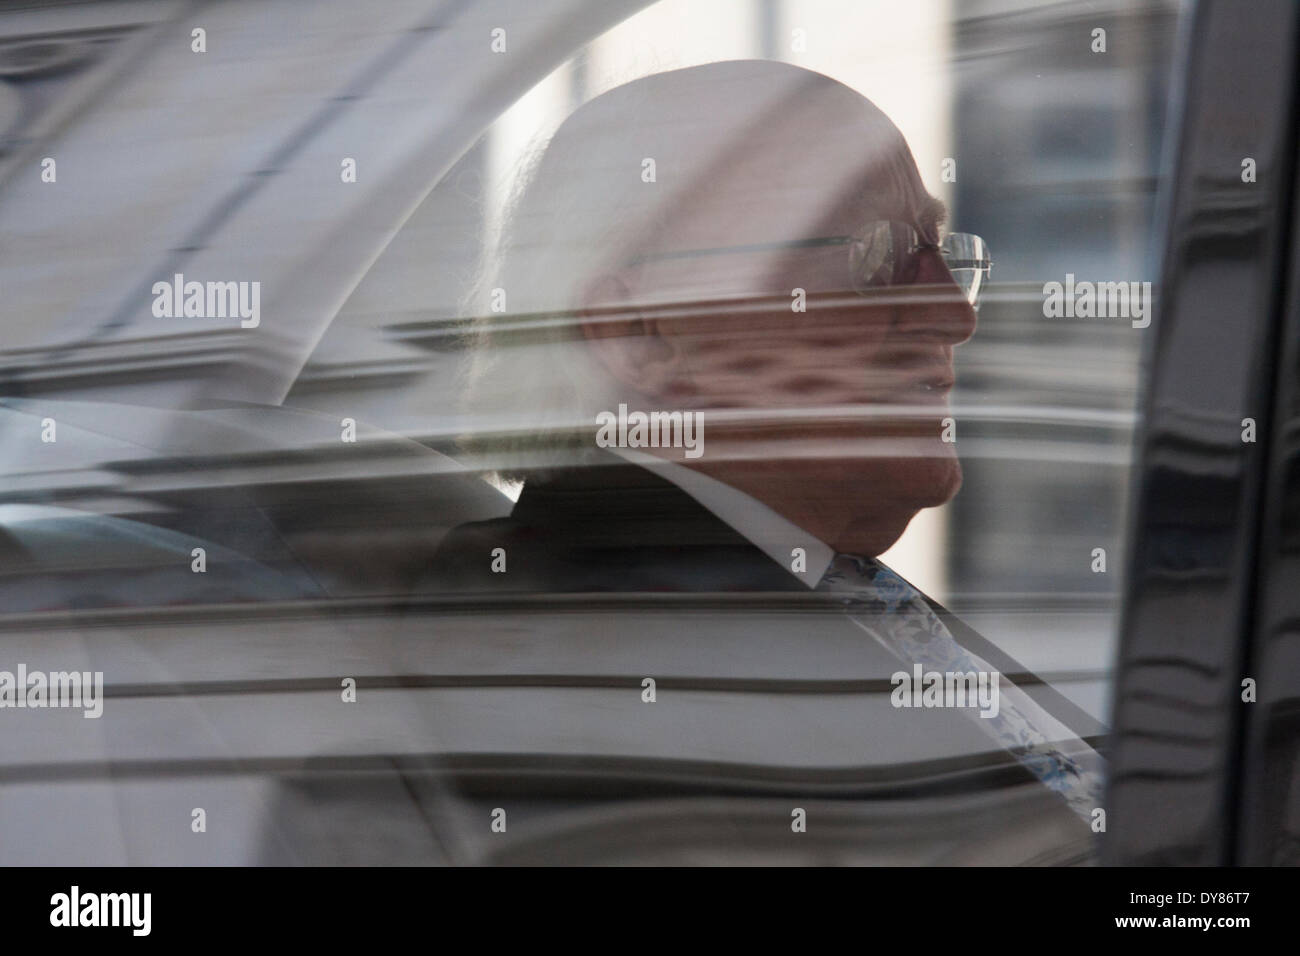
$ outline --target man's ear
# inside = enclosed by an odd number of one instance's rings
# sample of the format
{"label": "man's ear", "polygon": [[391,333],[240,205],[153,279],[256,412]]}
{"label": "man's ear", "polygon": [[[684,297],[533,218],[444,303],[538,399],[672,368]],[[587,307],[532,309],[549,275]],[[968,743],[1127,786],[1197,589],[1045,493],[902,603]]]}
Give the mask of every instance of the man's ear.
{"label": "man's ear", "polygon": [[587,285],[581,297],[577,317],[580,329],[591,351],[616,382],[629,386],[649,399],[664,396],[670,384],[679,381],[684,373],[681,344],[673,334],[666,334],[663,321],[635,306],[626,283],[616,275],[605,275]]}

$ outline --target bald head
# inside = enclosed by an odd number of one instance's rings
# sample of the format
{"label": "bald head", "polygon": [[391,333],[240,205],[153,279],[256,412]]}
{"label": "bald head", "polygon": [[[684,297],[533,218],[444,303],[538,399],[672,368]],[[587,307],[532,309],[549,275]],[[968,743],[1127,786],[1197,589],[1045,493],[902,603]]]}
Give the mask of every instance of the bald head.
{"label": "bald head", "polygon": [[857,223],[871,206],[923,205],[927,197],[904,139],[892,122],[863,96],[831,78],[787,64],[767,61],[730,61],[651,75],[608,91],[580,107],[556,131],[513,214],[511,248],[517,269],[531,275],[560,259],[585,262],[587,276],[645,252],[690,248],[723,242],[758,242],[824,233],[831,225]]}
{"label": "bald head", "polygon": [[[974,316],[936,250],[941,205],[926,193],[906,143],[894,124],[867,99],[835,80],[788,64],[739,60],[652,75],[609,91],[584,105],[561,125],[537,165],[509,221],[498,281],[510,297],[511,311],[547,315],[540,338],[493,336],[494,321],[481,323],[480,351],[501,360],[493,389],[516,410],[580,426],[623,401],[635,408],[710,412],[708,454],[686,463],[752,495],[840,550],[874,554],[890,546],[919,508],[946,502],[959,487],[961,469],[940,431],[952,378],[952,347],[973,332]],[[880,253],[890,295],[864,298],[857,287],[866,233],[887,237],[866,258]],[[577,428],[577,452],[592,445],[591,429]]]}

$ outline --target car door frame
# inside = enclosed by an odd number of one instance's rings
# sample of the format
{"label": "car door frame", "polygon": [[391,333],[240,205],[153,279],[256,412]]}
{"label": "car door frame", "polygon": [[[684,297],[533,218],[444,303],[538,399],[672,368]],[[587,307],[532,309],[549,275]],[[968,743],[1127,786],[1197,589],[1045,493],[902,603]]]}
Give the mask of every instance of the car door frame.
{"label": "car door frame", "polygon": [[[1268,483],[1274,451],[1274,384],[1287,300],[1286,282],[1294,225],[1298,6],[1286,0],[1266,0],[1245,11],[1240,4],[1209,0],[1197,4],[1188,22],[1178,124],[1170,140],[1176,150],[1164,218],[1165,253],[1155,320],[1144,345],[1145,391],[1137,440],[1113,715],[1102,861],[1112,864],[1221,865],[1260,860],[1264,837],[1242,821],[1243,800],[1258,801],[1261,734],[1267,735],[1269,709],[1251,701],[1242,682],[1271,683],[1277,676],[1255,672],[1261,658],[1256,630]],[[1278,689],[1267,700],[1286,699]]]}

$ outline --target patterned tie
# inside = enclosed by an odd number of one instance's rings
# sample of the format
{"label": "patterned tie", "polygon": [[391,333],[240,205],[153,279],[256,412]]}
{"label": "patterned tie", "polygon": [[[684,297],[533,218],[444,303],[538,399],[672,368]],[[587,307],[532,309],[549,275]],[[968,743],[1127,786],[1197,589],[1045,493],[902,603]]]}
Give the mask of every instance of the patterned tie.
{"label": "patterned tie", "polygon": [[[966,673],[993,673],[989,664],[959,645],[917,589],[878,561],[842,554],[835,557],[816,589],[838,594],[851,621],[876,639],[888,652],[907,665],[920,664],[927,671]],[[1103,762],[1099,754],[1003,676],[999,679],[999,713],[983,718],[975,707],[961,709],[1046,786],[1060,794],[1077,814],[1090,823],[1094,808],[1100,806]],[[1053,740],[1067,744],[1074,755],[1065,754]]]}

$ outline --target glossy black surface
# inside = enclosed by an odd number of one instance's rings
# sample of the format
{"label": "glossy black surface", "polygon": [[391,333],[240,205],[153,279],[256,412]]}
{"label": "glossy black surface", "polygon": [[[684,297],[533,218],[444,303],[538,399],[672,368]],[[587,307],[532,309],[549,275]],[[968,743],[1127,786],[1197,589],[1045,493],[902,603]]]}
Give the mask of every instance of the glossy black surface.
{"label": "glossy black surface", "polygon": [[[1148,350],[1149,369],[1118,674],[1105,858],[1109,863],[1219,864],[1233,862],[1234,808],[1242,778],[1238,744],[1247,705],[1241,701],[1241,681],[1251,669],[1243,653],[1253,605],[1257,522],[1267,450],[1271,383],[1282,281],[1278,254],[1287,238],[1294,158],[1293,124],[1296,6],[1289,2],[1253,4],[1202,3],[1194,17],[1160,302]],[[1243,182],[1242,161],[1249,156],[1257,163],[1257,181]],[[1242,441],[1245,418],[1257,421],[1258,441]]]}

